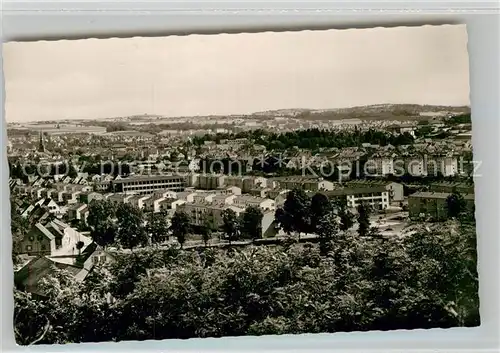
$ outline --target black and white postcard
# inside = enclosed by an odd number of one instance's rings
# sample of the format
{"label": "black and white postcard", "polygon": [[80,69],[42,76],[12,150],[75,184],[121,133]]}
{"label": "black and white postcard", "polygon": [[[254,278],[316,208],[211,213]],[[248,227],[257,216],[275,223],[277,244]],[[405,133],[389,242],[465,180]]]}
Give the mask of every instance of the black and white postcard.
{"label": "black and white postcard", "polygon": [[472,157],[467,28],[463,25],[409,27],[71,40],[5,43],[3,48],[14,274],[14,322],[16,342],[21,345],[366,331],[468,327],[480,325],[473,174],[480,166]]}

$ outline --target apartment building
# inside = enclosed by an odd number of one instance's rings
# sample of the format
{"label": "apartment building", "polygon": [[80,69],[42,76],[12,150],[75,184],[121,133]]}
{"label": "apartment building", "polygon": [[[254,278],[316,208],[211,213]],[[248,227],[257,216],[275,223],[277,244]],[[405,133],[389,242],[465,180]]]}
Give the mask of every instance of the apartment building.
{"label": "apartment building", "polygon": [[347,202],[347,206],[350,208],[355,208],[362,203],[366,203],[372,206],[374,209],[383,210],[388,208],[390,203],[389,193],[384,186],[373,186],[371,187],[347,188],[343,188],[324,192],[329,198],[344,198]]}
{"label": "apartment building", "polygon": [[225,186],[232,186],[240,188],[243,193],[249,193],[253,189],[257,187],[267,187],[267,179],[263,177],[241,176],[229,176],[225,178]]}
{"label": "apartment building", "polygon": [[243,195],[234,198],[232,204],[238,207],[245,209],[248,207],[256,207],[264,211],[274,211],[276,208],[275,201],[271,199],[256,197],[249,195]]}
{"label": "apartment building", "polygon": [[299,176],[294,177],[286,177],[273,179],[279,184],[279,188],[289,190],[293,189],[298,188],[308,191],[324,191],[333,190],[334,186],[332,182],[318,178],[307,178]]}
{"label": "apartment building", "polygon": [[224,210],[231,209],[238,215],[245,210],[235,206],[222,203],[218,203],[205,201],[196,201],[192,203],[186,203],[178,206],[178,209],[183,211],[190,216],[193,225],[200,226],[208,219],[216,229],[222,226],[223,222],[222,214]]}
{"label": "apartment building", "polygon": [[435,182],[428,185],[428,191],[434,192],[451,193],[455,191],[462,194],[474,194],[474,184],[471,182],[468,183],[464,182]]}
{"label": "apartment building", "polygon": [[434,155],[426,155],[422,156],[418,155],[405,158],[404,162],[405,170],[408,174],[415,176],[435,176],[439,175],[448,176],[453,176],[459,174],[459,164],[457,156],[451,155],[441,155],[438,154]]}
{"label": "apartment building", "polygon": [[427,175],[427,164],[423,157],[415,155],[416,156],[406,157],[404,160],[404,169],[406,173],[412,176],[423,176]]}
{"label": "apartment building", "polygon": [[186,184],[186,187],[192,187],[196,188],[199,187],[200,178],[200,174],[196,173],[189,173],[184,176]]}
{"label": "apartment building", "polygon": [[459,165],[458,160],[456,156],[444,156],[436,155],[434,156],[426,156],[425,161],[426,159],[426,174],[432,176],[438,175],[440,174],[444,176],[453,176],[459,173]]}
{"label": "apartment building", "polygon": [[390,154],[376,153],[364,163],[364,171],[367,175],[378,176],[384,176],[396,173],[395,172],[394,165],[394,159],[395,155]]}
{"label": "apartment building", "polygon": [[220,174],[200,174],[198,180],[198,186],[200,189],[207,190],[211,190],[219,188],[224,186],[225,184],[225,180],[227,176]]}
{"label": "apartment building", "polygon": [[404,188],[403,184],[398,183],[394,182],[379,180],[353,180],[344,184],[348,187],[354,188],[377,187],[384,187],[389,194],[389,198],[390,202],[400,202],[404,200]]}
{"label": "apartment building", "polygon": [[[447,202],[447,198],[451,195],[450,193],[434,192],[418,192],[409,196],[408,203],[410,218],[416,219],[424,217],[439,221],[448,219]],[[474,212],[474,194],[466,194],[464,197],[469,212]]]}
{"label": "apartment building", "polygon": [[186,186],[186,181],[184,177],[175,175],[161,175],[157,176],[138,176],[120,179],[115,179],[112,183],[112,190],[116,192],[144,194],[151,194],[156,191],[161,190],[169,190],[179,192],[183,191]]}
{"label": "apartment building", "polygon": [[[202,226],[207,219],[212,223],[215,228],[220,228],[223,224],[223,219],[222,215],[225,209],[232,209],[238,216],[245,211],[245,208],[235,206],[216,202],[197,202],[193,203],[185,203],[178,208],[187,213],[192,221],[192,225],[197,226]],[[274,211],[264,211],[261,223],[261,237],[266,237],[275,236],[277,232],[275,225]]]}

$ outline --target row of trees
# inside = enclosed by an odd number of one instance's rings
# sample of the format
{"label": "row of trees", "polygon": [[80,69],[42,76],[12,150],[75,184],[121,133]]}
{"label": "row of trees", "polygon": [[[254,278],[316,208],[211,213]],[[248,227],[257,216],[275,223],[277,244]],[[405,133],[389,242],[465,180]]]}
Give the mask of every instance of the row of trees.
{"label": "row of trees", "polygon": [[[286,242],[270,247],[183,250],[176,247],[148,248],[138,249],[131,254],[117,254],[114,263],[95,268],[83,284],[76,282],[70,274],[60,271],[42,280],[42,288],[48,296],[42,300],[35,299],[28,293],[15,290],[15,326],[16,338],[19,344],[85,342],[274,334],[286,334],[370,330],[406,329],[479,325],[479,310],[475,222],[466,216],[464,198],[455,193],[448,198],[447,206],[451,221],[420,228],[414,233],[401,237],[381,238],[369,225],[369,208],[361,204],[355,217],[347,208],[344,201],[330,200],[320,193],[311,197],[298,188],[289,193],[283,207],[275,212],[279,225],[287,234],[317,233],[320,237],[320,244]],[[98,241],[122,243],[126,246],[165,239],[168,235],[190,234],[192,222],[186,213],[177,212],[168,228],[165,216],[160,214],[145,215],[128,204],[115,205],[107,201],[93,201],[90,206],[93,210],[89,218],[92,236]],[[248,231],[256,228],[255,218],[236,215],[228,210],[223,213],[223,230],[231,240],[241,236],[252,237]],[[357,220],[358,232],[349,231]]]}
{"label": "row of trees", "polygon": [[46,164],[38,165],[35,163],[9,162],[9,177],[17,179],[21,179],[23,182],[28,183],[28,178],[30,175],[34,176],[38,176],[51,177],[51,176],[64,174],[72,178],[76,178],[78,174],[74,166],[71,162],[59,164],[55,163],[51,164]]}
{"label": "row of trees", "polygon": [[47,298],[37,301],[28,293],[15,290],[15,331],[18,344],[110,341],[275,334],[291,334],[372,330],[444,328],[479,325],[479,309],[475,226],[449,221],[401,238],[360,237],[351,232],[339,232],[325,254],[315,244],[298,244],[220,249],[202,248],[197,251],[187,251],[174,247],[162,249],[152,247],[126,255],[117,255],[114,263],[95,269],[83,283],[75,282],[70,275],[60,271],[44,280]]}
{"label": "row of trees", "polygon": [[269,150],[285,150],[295,148],[307,149],[330,148],[358,147],[365,143],[375,144],[383,146],[390,144],[394,146],[413,144],[414,139],[410,134],[406,133],[397,136],[381,130],[370,129],[365,131],[356,130],[352,131],[341,130],[341,131],[318,129],[312,129],[300,130],[283,133],[276,133],[259,129],[250,131],[233,134],[213,134],[193,138],[193,144],[197,145],[201,145],[206,141],[214,141],[219,144],[222,139],[248,138],[256,144],[263,145]]}
{"label": "row of trees", "polygon": [[238,216],[232,209],[227,209],[222,212],[222,225],[218,225],[212,214],[204,214],[201,220],[197,225],[188,213],[178,209],[173,215],[169,225],[167,214],[163,212],[145,214],[138,208],[126,203],[117,204],[107,200],[93,200],[89,205],[89,213],[87,221],[92,239],[98,244],[104,247],[117,243],[126,248],[133,248],[150,244],[159,244],[165,242],[171,236],[175,237],[181,246],[186,242],[188,235],[193,233],[200,234],[205,244],[209,242],[214,232],[221,231],[225,233],[229,241],[244,239],[256,239],[262,236],[261,226],[263,215],[261,210],[256,207],[249,207]]}
{"label": "row of trees", "polygon": [[[259,208],[250,206],[240,215],[230,208],[222,210],[222,221],[220,225],[215,224],[215,220],[212,214],[203,214],[201,219],[196,222],[184,210],[178,210],[174,213],[169,226],[166,213],[150,213],[146,215],[139,209],[129,204],[122,203],[116,204],[107,200],[93,200],[89,206],[89,214],[87,221],[93,240],[102,246],[118,243],[126,249],[153,243],[162,243],[172,235],[182,246],[185,242],[188,235],[193,233],[200,234],[206,245],[214,232],[222,232],[229,242],[246,239],[257,239],[262,237],[262,225],[263,213]],[[355,221],[359,224],[358,233],[362,236],[373,234],[374,230],[370,228],[369,216],[372,210],[368,205],[363,204],[358,207],[357,217],[348,209],[345,199],[330,199],[322,193],[318,193],[311,197],[303,190],[297,188],[288,193],[284,205],[275,211],[275,222],[278,229],[282,229],[287,235],[296,234],[300,238],[301,234],[311,233],[319,235],[322,244],[331,241],[331,237],[339,231],[346,231],[354,225]]]}
{"label": "row of trees", "polygon": [[146,217],[140,209],[129,204],[124,203],[116,204],[108,200],[92,200],[89,205],[89,213],[87,221],[92,239],[98,244],[104,247],[117,243],[126,248],[132,248],[146,245],[151,242],[155,243],[163,241],[167,237],[168,229],[165,216],[161,214],[151,214],[146,221]]}
{"label": "row of trees", "polygon": [[379,236],[377,229],[370,226],[370,214],[374,211],[370,205],[363,203],[358,206],[356,215],[352,213],[349,209],[345,198],[339,198],[331,199],[321,192],[317,193],[312,196],[308,195],[304,190],[296,188],[289,192],[283,206],[277,209],[275,214],[275,218],[279,228],[289,235],[294,234],[298,235],[299,239],[301,234],[306,233],[312,233],[318,235],[320,239],[320,248],[323,253],[329,251],[328,246],[338,233],[349,231],[357,221],[359,236]]}
{"label": "row of trees", "polygon": [[201,234],[203,240],[206,245],[211,238],[214,231],[222,231],[231,244],[232,241],[247,239],[257,239],[262,237],[262,223],[263,213],[259,208],[251,206],[239,215],[233,210],[229,208],[222,211],[222,223],[219,228],[214,224],[215,222],[212,215],[208,214],[203,215],[202,219],[198,226],[193,226],[193,222],[189,214],[183,211],[179,211],[175,212],[172,218],[172,223],[171,228],[172,234],[178,241],[182,245],[185,241],[188,234],[194,231]]}

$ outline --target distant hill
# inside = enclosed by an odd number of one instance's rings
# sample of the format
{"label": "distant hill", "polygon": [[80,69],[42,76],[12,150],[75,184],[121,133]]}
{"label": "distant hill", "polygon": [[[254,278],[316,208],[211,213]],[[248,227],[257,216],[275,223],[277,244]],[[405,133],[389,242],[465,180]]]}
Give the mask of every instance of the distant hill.
{"label": "distant hill", "polygon": [[463,114],[470,113],[470,107],[465,106],[459,107],[406,104],[381,104],[377,105],[373,105],[345,108],[316,110],[314,109],[284,109],[255,113],[251,115],[261,118],[263,117],[282,116],[293,117],[304,120],[340,120],[349,119],[372,120],[415,120],[428,119],[434,113],[441,113],[441,115],[452,114]]}
{"label": "distant hill", "polygon": [[[309,109],[303,108],[281,109],[257,112],[250,114],[204,115],[194,116],[185,116],[171,117],[154,114],[147,114],[127,116],[103,118],[75,119],[69,119],[49,122],[55,124],[60,123],[106,126],[109,124],[122,123],[131,123],[136,122],[169,124],[169,120],[188,121],[186,120],[212,119],[210,120],[224,119],[228,120],[235,119],[243,119],[264,120],[277,117],[294,118],[304,120],[344,120],[348,119],[371,120],[418,120],[429,119],[433,113],[452,114],[470,114],[470,107],[466,106],[457,107],[410,104],[379,104],[373,105],[344,108],[324,109]],[[32,124],[47,124],[48,122],[38,121]]]}

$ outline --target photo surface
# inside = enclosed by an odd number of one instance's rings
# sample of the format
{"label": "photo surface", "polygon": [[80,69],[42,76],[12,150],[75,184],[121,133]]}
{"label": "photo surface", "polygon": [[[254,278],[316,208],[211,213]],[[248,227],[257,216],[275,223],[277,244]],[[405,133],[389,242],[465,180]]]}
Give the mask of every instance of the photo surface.
{"label": "photo surface", "polygon": [[12,248],[15,308],[13,317],[17,344],[23,345],[369,331],[472,327],[480,325],[473,179],[480,182],[480,163],[472,158],[467,28],[463,25],[385,28],[71,40],[4,43],[3,51],[6,99]]}

